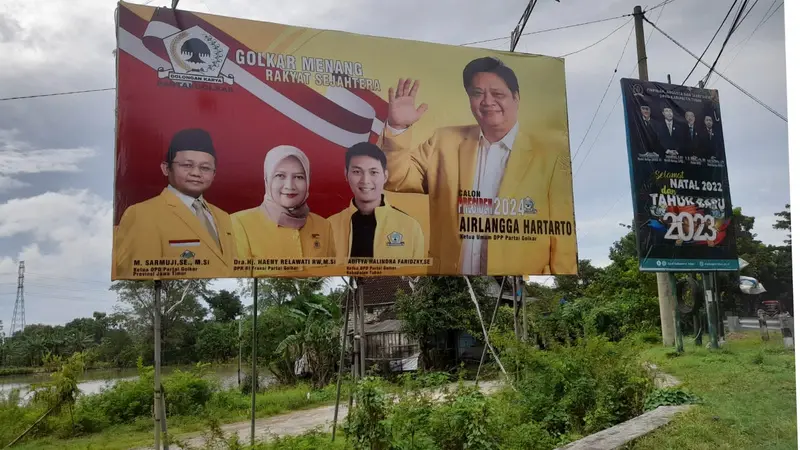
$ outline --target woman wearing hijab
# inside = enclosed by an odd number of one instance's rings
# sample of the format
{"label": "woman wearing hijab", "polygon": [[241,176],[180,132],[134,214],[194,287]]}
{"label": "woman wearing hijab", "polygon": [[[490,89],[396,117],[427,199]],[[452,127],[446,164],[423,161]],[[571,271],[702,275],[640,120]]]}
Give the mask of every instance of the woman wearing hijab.
{"label": "woman wearing hijab", "polygon": [[336,256],[331,226],[328,221],[320,216],[310,212],[307,203],[310,180],[310,168],[308,158],[300,149],[290,146],[279,146],[270,150],[265,157],[264,166],[265,196],[262,204],[254,208],[237,212],[231,216],[232,224],[239,258],[321,258]]}

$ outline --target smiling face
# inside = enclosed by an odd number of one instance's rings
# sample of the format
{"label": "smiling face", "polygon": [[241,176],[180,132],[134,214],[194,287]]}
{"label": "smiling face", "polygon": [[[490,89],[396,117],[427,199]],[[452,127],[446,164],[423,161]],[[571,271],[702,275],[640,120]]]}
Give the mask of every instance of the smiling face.
{"label": "smiling face", "polygon": [[383,168],[381,163],[378,159],[363,155],[352,157],[346,174],[349,185],[354,196],[356,205],[361,209],[361,205],[379,203],[382,196],[387,177],[387,173]]}
{"label": "smiling face", "polygon": [[269,183],[270,194],[273,200],[284,208],[293,208],[299,206],[305,200],[308,187],[307,179],[305,171],[299,160],[293,156],[285,158],[276,165],[273,175]]}
{"label": "smiling face", "polygon": [[673,119],[673,112],[671,108],[664,108],[663,111],[662,110],[665,120],[670,121],[674,120]]}
{"label": "smiling face", "polygon": [[513,94],[503,79],[494,73],[488,72],[479,72],[473,78],[468,92],[471,110],[475,118],[484,132],[489,130],[506,131],[510,130],[516,123],[519,104],[519,94]]}
{"label": "smiling face", "polygon": [[169,164],[166,162],[162,163],[161,168],[163,174],[168,178],[169,184],[182,193],[195,198],[199,197],[209,188],[213,181],[215,173],[215,158],[210,154],[202,151],[184,150],[176,153],[173,161]]}

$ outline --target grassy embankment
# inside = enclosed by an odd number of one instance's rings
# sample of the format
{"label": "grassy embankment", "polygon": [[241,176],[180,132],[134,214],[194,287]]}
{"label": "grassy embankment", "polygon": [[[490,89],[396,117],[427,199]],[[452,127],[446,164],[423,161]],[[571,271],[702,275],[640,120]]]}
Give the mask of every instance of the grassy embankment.
{"label": "grassy embankment", "polygon": [[661,370],[677,377],[681,382],[680,388],[699,397],[702,402],[673,420],[670,424],[640,439],[627,447],[631,450],[772,449],[797,449],[797,438],[795,378],[795,361],[794,352],[783,347],[781,334],[770,331],[770,342],[762,343],[757,332],[732,336],[718,351],[695,346],[691,340],[685,340],[685,353],[677,357],[670,349],[659,347],[644,351],[643,358],[659,366]]}

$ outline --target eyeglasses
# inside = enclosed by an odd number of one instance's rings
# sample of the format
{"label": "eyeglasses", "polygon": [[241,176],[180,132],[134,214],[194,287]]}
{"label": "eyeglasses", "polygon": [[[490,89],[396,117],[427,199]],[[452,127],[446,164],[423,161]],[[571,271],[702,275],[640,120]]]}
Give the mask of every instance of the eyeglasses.
{"label": "eyeglasses", "polygon": [[200,165],[198,166],[192,163],[180,162],[172,162],[176,165],[181,169],[188,172],[192,170],[197,167],[201,173],[206,174],[210,174],[215,172],[215,168],[211,166],[205,165]]}

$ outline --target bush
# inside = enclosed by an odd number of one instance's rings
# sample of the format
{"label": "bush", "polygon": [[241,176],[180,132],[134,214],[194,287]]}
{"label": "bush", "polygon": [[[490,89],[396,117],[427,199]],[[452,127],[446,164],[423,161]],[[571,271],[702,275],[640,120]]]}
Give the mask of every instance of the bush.
{"label": "bush", "polygon": [[579,339],[574,346],[558,346],[549,351],[539,351],[512,339],[504,341],[503,357],[507,362],[507,369],[516,371],[516,391],[507,394],[512,404],[523,409],[524,416],[537,423],[554,436],[573,432],[583,434],[595,432],[634,417],[643,411],[645,397],[652,388],[652,381],[641,364],[633,347],[626,343],[612,343],[603,338],[595,338]]}
{"label": "bush", "polygon": [[662,406],[670,406],[697,403],[699,402],[699,398],[694,395],[677,388],[661,388],[650,393],[645,400],[645,410],[650,411]]}
{"label": "bush", "polygon": [[389,448],[388,443],[389,433],[384,421],[387,416],[390,402],[386,394],[383,380],[369,376],[359,381],[354,396],[356,406],[349,415],[345,425],[346,432],[354,448],[376,450]]}
{"label": "bush", "polygon": [[165,401],[168,415],[188,415],[199,414],[211,398],[214,391],[214,386],[211,381],[201,377],[205,374],[188,372],[177,370],[164,380]]}
{"label": "bush", "polygon": [[488,398],[481,393],[474,386],[466,387],[460,386],[455,392],[447,395],[444,404],[434,409],[430,417],[429,426],[429,432],[437,446],[443,450],[478,449],[496,449],[500,440],[500,425],[490,410]]}

